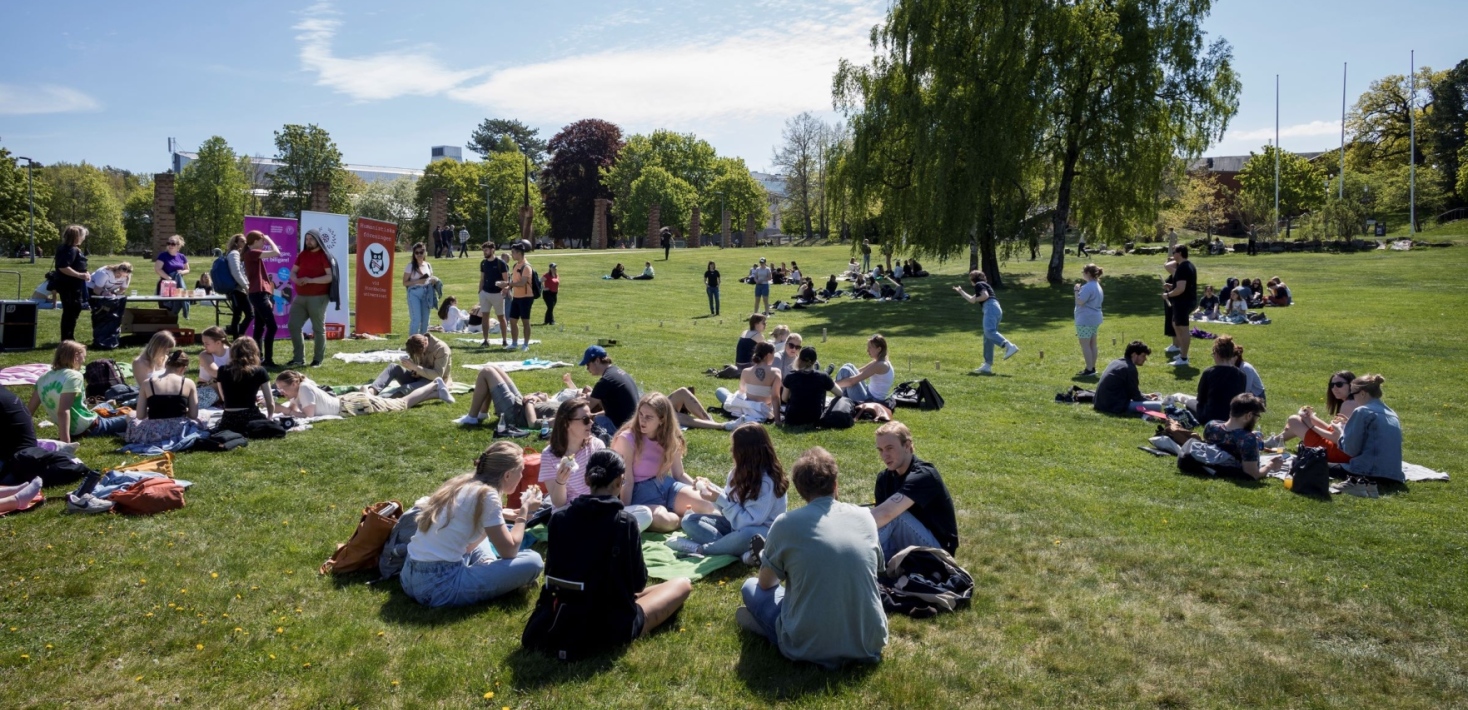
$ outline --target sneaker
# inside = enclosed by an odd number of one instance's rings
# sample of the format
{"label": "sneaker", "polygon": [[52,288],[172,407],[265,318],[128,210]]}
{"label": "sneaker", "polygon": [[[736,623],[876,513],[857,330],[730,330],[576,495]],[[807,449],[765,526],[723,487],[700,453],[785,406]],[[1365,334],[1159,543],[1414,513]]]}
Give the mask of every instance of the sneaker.
{"label": "sneaker", "polygon": [[505,346],[506,350],[510,351],[519,350],[518,340]]}
{"label": "sneaker", "polygon": [[455,398],[451,393],[447,385],[442,378],[436,378],[432,384],[435,387],[438,398],[447,403],[452,404],[456,402]]}
{"label": "sneaker", "polygon": [[742,605],[736,608],[735,617],[736,623],[740,628],[760,636],[765,636],[765,631],[746,606]]}
{"label": "sneaker", "polygon": [[1169,346],[1164,350],[1165,354],[1171,356],[1175,356],[1181,352],[1177,346],[1173,345],[1174,346]]}
{"label": "sneaker", "polygon": [[480,426],[483,421],[481,418],[471,415],[465,415],[454,420],[454,423],[465,426]]}
{"label": "sneaker", "polygon": [[1351,477],[1346,481],[1339,485],[1338,489],[1340,493],[1366,498],[1379,498],[1379,491],[1377,485],[1368,481],[1369,480],[1356,477]]}
{"label": "sneaker", "polygon": [[72,494],[68,496],[68,501],[65,512],[75,514],[95,514],[109,512],[115,507],[112,501],[98,498],[89,494],[81,496]]}
{"label": "sneaker", "polygon": [[739,417],[724,424],[723,427],[726,431],[732,432],[745,422],[744,417]]}
{"label": "sneaker", "polygon": [[1092,377],[1096,375],[1096,371],[1090,367],[1078,372],[1075,376],[1084,378],[1087,377]]}
{"label": "sneaker", "polygon": [[836,367],[834,363],[827,366],[825,371],[828,376],[832,375]]}
{"label": "sneaker", "polygon": [[1190,365],[1188,359],[1179,357],[1169,362],[1169,365],[1175,367],[1189,367]]}
{"label": "sneaker", "polygon": [[287,362],[284,367],[289,369],[294,368],[300,368],[305,365],[304,361],[294,359]]}
{"label": "sneaker", "polygon": [[743,558],[747,565],[756,566],[760,565],[762,560],[761,556],[766,544],[764,536],[757,534],[751,538],[749,550],[745,552]]}
{"label": "sneaker", "polygon": [[1010,342],[1006,347],[1004,358],[1005,360],[1009,359],[1018,352],[1019,352],[1020,348],[1016,345]]}
{"label": "sneaker", "polygon": [[521,346],[520,350],[523,352],[528,352],[530,345],[528,341]]}
{"label": "sneaker", "polygon": [[985,363],[980,367],[971,371],[971,374],[980,375],[991,375],[993,371],[991,366],[989,363]]}
{"label": "sneaker", "polygon": [[664,544],[668,547],[676,552],[681,556],[697,556],[702,557],[702,546],[687,538],[680,537],[667,539]]}

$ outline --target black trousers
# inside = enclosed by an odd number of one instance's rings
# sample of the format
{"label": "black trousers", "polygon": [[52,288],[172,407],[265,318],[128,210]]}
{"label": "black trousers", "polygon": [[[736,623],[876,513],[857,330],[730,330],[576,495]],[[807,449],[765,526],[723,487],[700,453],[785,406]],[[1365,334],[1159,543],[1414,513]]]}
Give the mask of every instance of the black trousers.
{"label": "black trousers", "polygon": [[545,320],[543,325],[554,325],[554,309],[558,299],[558,292],[550,291],[543,291],[542,296],[546,309]]}
{"label": "black trousers", "polygon": [[227,295],[233,312],[228,333],[231,337],[237,337],[250,328],[253,320],[253,307],[246,292],[238,290],[231,290]]}
{"label": "black trousers", "polygon": [[273,297],[271,293],[259,292],[249,294],[249,301],[254,311],[254,324],[253,335],[262,352],[262,362],[268,365],[273,365],[273,344],[275,339],[277,328],[273,311]]}
{"label": "black trousers", "polygon": [[62,340],[75,340],[75,328],[82,309],[82,300],[83,292],[81,288],[65,289],[57,292],[62,306],[62,314],[60,335]]}

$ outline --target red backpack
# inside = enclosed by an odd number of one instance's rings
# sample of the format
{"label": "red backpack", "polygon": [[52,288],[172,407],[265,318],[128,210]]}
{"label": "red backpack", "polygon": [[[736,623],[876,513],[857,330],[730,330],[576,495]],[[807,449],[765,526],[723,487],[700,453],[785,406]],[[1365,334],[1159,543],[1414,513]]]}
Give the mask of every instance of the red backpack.
{"label": "red backpack", "polygon": [[110,499],[114,504],[114,510],[120,513],[132,515],[149,515],[182,508],[185,504],[183,487],[170,478],[161,476],[141,480],[129,487],[113,494]]}

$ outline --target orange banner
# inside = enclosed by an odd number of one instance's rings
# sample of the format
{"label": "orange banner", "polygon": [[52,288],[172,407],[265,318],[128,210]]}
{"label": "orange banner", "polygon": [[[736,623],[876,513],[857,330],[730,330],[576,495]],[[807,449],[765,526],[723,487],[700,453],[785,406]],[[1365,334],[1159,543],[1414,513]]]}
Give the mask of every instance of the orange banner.
{"label": "orange banner", "polygon": [[356,333],[384,334],[392,331],[392,306],[393,266],[397,226],[393,223],[358,217],[357,222],[357,243]]}

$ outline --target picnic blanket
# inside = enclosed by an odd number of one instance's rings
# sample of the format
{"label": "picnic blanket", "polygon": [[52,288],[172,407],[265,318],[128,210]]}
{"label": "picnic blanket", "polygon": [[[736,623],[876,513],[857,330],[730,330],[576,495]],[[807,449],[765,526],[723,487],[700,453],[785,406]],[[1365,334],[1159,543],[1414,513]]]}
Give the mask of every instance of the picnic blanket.
{"label": "picnic blanket", "polygon": [[572,367],[572,363],[535,358],[519,361],[490,362],[481,364],[466,364],[461,366],[475,371],[491,365],[497,367],[505,372],[510,372],[549,369],[563,367]]}
{"label": "picnic blanket", "polygon": [[[1446,482],[1450,480],[1449,474],[1422,466],[1404,461],[1402,469],[1407,482],[1442,481]],[[1150,437],[1149,442],[1155,450],[1162,451],[1177,456],[1180,450],[1176,443],[1166,436]],[[1263,453],[1260,458],[1260,467],[1266,467],[1276,458],[1280,456],[1289,456],[1289,454],[1279,454]],[[1270,475],[1281,479],[1288,473],[1287,469]]]}
{"label": "picnic blanket", "polygon": [[372,363],[396,363],[408,356],[405,350],[381,350],[362,353],[345,353],[339,352],[334,354],[333,358],[349,363],[359,364]]}
{"label": "picnic blanket", "polygon": [[[675,551],[665,545],[665,541],[671,536],[667,534],[644,532],[642,536],[642,552],[649,577],[665,581],[680,578],[687,578],[694,582],[711,573],[738,561],[738,557],[726,555],[716,555],[704,557],[679,557]],[[526,531],[541,541],[548,541],[548,531],[546,526],[541,525]]]}
{"label": "picnic blanket", "polygon": [[[483,340],[476,338],[456,338],[457,342],[468,344],[477,345],[482,344]],[[540,344],[542,341],[537,339],[533,339],[528,342],[532,345]],[[494,347],[494,343],[491,343],[490,347]],[[496,330],[491,334],[497,334]]]}
{"label": "picnic blanket", "polygon": [[6,386],[27,385],[34,385],[40,377],[52,370],[49,364],[36,363],[14,366],[0,370],[0,385]]}

